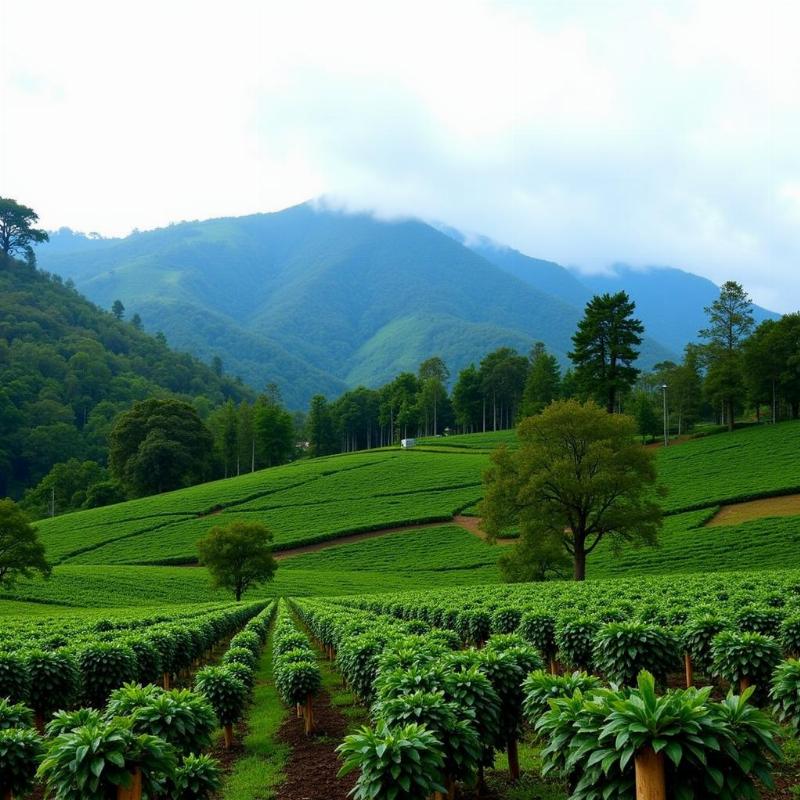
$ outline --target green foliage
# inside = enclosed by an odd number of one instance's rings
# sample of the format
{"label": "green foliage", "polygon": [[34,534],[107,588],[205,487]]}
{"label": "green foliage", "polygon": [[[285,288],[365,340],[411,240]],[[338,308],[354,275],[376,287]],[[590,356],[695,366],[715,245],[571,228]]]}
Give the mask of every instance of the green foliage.
{"label": "green foliage", "polygon": [[744,679],[757,686],[758,696],[761,700],[765,699],[771,676],[781,657],[780,647],[775,640],[756,633],[735,633],[727,631],[717,634],[712,643],[713,665],[713,673],[735,685]]}
{"label": "green foliage", "polygon": [[572,339],[573,349],[569,356],[574,365],[574,381],[581,396],[594,399],[610,413],[615,412],[617,397],[632,387],[639,370],[632,365],[638,356],[644,329],[642,323],[633,317],[635,305],[623,290],[615,294],[596,295],[586,305],[584,314]]}
{"label": "green foliage", "polygon": [[574,561],[576,581],[584,579],[586,558],[605,537],[617,548],[627,543],[654,545],[661,522],[661,509],[648,493],[656,481],[653,454],[633,441],[632,421],[622,416],[607,414],[592,402],[582,404],[571,400],[552,403],[541,415],[524,420],[517,430],[521,445],[514,452],[502,447],[493,453],[490,467],[484,474],[484,499],[481,505],[485,529],[490,536],[499,537],[508,526],[519,525],[523,539],[529,537],[533,540],[558,538]]}
{"label": "green foliage", "polygon": [[209,800],[216,795],[222,785],[222,771],[218,762],[210,756],[205,754],[190,754],[185,756],[176,768],[169,795],[172,800]]}
{"label": "green foliage", "polygon": [[195,675],[195,690],[206,697],[213,708],[221,727],[238,722],[242,717],[247,696],[247,686],[226,667],[217,667],[209,666],[202,669]]}
{"label": "green foliage", "polygon": [[174,771],[176,763],[173,749],[164,740],[145,734],[136,734],[131,728],[130,719],[116,719],[102,724],[91,724],[61,734],[49,742],[47,754],[39,767],[38,776],[44,782],[47,792],[59,800],[104,800],[120,786],[129,786],[134,769],[141,769],[143,790],[150,796],[159,792],[163,778]]}
{"label": "green foliage", "polygon": [[30,691],[30,675],[27,670],[24,657],[19,654],[0,650],[0,698],[6,698],[13,703],[28,702]]}
{"label": "green foliage", "polygon": [[550,701],[559,698],[570,698],[578,692],[588,694],[601,687],[601,681],[595,676],[579,671],[564,675],[554,675],[542,670],[535,670],[528,675],[523,684],[523,689],[525,696],[523,707],[524,716],[528,723],[535,726],[538,721],[550,708]]}
{"label": "green foliage", "polygon": [[737,616],[736,622],[739,629],[743,632],[751,632],[773,637],[778,637],[783,619],[785,615],[780,610],[763,607],[751,607],[742,610]]}
{"label": "green foliage", "polygon": [[524,639],[534,646],[543,658],[548,660],[555,655],[557,648],[555,636],[556,621],[552,615],[541,611],[525,611],[521,617],[518,632]]}
{"label": "green foliage", "polygon": [[56,713],[46,727],[46,735],[51,739],[84,727],[98,727],[104,722],[103,714],[99,710],[91,708],[80,708],[71,711],[61,710]]}
{"label": "green foliage", "polygon": [[640,672],[645,670],[651,673],[659,683],[665,684],[668,673],[678,669],[680,665],[678,643],[675,637],[667,631],[657,626],[634,622],[609,623],[599,630],[594,640],[593,661],[596,668],[612,682],[634,685]]}
{"label": "green foliage", "polygon": [[529,416],[541,413],[548,404],[560,396],[561,388],[561,378],[560,369],[556,357],[547,352],[545,345],[541,342],[537,342],[532,349],[530,356],[530,365],[524,386],[521,411],[521,416]]}
{"label": "green foliage", "polygon": [[579,619],[571,621],[565,620],[556,625],[556,647],[560,658],[573,668],[587,670],[592,669],[594,662],[594,640],[600,628],[599,622]]}
{"label": "green foliage", "polygon": [[240,600],[243,594],[249,587],[271,580],[277,568],[277,564],[272,556],[272,534],[266,526],[258,522],[233,522],[227,526],[216,526],[211,529],[206,537],[196,542],[201,563],[208,567],[215,586],[228,588],[233,591],[236,601]]}
{"label": "green foliage", "polygon": [[424,800],[435,791],[445,791],[443,784],[444,761],[441,743],[430,730],[415,722],[395,729],[384,727],[375,731],[365,727],[347,737],[337,749],[344,761],[340,776],[359,769],[359,774],[353,795],[356,800],[371,800],[376,797],[384,797],[388,800]]}
{"label": "green foliage", "polygon": [[711,674],[713,663],[713,641],[718,634],[729,628],[728,624],[718,617],[706,615],[701,617],[690,618],[683,627],[681,631],[681,642],[685,652],[689,654],[695,668],[707,675]]}
{"label": "green foliage", "polygon": [[209,477],[212,442],[211,435],[192,406],[180,400],[153,398],[135,403],[131,409],[119,415],[109,436],[109,466],[112,473],[134,496],[160,493],[197,483]]}
{"label": "green foliage", "polygon": [[780,722],[790,725],[796,733],[800,733],[800,661],[796,659],[790,659],[780,664],[774,672],[771,683],[770,698],[775,714]]}
{"label": "green foliage", "polygon": [[35,263],[33,245],[49,241],[48,233],[42,229],[38,229],[34,227],[39,218],[33,209],[23,205],[10,198],[0,197],[0,250],[5,258],[18,254],[25,256],[29,263]]}
{"label": "green foliage", "polygon": [[0,727],[0,787],[11,795],[21,797],[31,790],[38,765],[44,753],[44,747],[41,739],[35,731],[29,728],[16,727],[6,728]]}
{"label": "green foliage", "polygon": [[762,713],[747,703],[750,691],[740,697],[730,696],[720,704],[709,700],[710,689],[675,691],[657,697],[653,677],[644,671],[639,677],[637,689],[617,692],[597,689],[584,695],[578,690],[573,696],[552,700],[552,709],[538,720],[537,730],[548,742],[542,753],[545,774],[555,770],[566,777],[571,789],[570,800],[588,800],[600,797],[615,800],[631,797],[634,790],[634,761],[637,754],[649,746],[664,758],[668,796],[683,800],[695,797],[757,798],[759,781],[770,787],[770,759],[779,753],[774,737],[776,726]]}
{"label": "green foliage", "polygon": [[800,658],[800,614],[794,616],[788,617],[781,623],[780,638],[783,650],[787,653]]}
{"label": "green foliage", "polygon": [[221,663],[226,666],[232,663],[240,663],[250,668],[251,670],[255,668],[257,661],[257,657],[252,650],[248,648],[231,646],[225,653],[222,658]]}
{"label": "green foliage", "polygon": [[33,714],[30,708],[21,703],[12,703],[5,699],[0,697],[0,730],[11,728],[25,728],[33,726]]}
{"label": "green foliage", "polygon": [[83,646],[75,652],[81,676],[83,702],[95,708],[101,708],[105,705],[112,691],[139,678],[135,652],[129,647],[106,642],[98,642]]}
{"label": "green foliage", "polygon": [[26,666],[30,678],[29,701],[33,709],[44,717],[60,707],[70,707],[80,692],[80,674],[77,662],[73,654],[63,651],[38,650],[30,650],[25,654]]}
{"label": "green foliage", "polygon": [[44,577],[50,576],[51,568],[46,559],[44,547],[35,528],[31,526],[20,508],[10,499],[0,500],[0,587],[13,584],[19,577],[29,577],[37,572]]}

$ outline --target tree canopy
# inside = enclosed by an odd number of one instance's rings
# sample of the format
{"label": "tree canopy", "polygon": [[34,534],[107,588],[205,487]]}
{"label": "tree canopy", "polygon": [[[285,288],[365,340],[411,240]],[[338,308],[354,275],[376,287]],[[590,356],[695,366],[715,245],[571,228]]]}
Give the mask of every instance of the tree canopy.
{"label": "tree canopy", "polygon": [[639,372],[633,365],[638,356],[644,329],[642,323],[634,317],[635,304],[624,291],[613,294],[596,295],[587,303],[584,314],[572,339],[573,349],[569,356],[575,366],[574,375],[575,384],[582,397],[596,399],[610,414],[615,411],[619,395],[631,388]]}
{"label": "tree canopy", "polygon": [[10,499],[0,500],[0,586],[11,585],[18,577],[29,577],[37,572],[47,578],[50,574],[51,568],[45,557],[45,550],[34,527],[30,523],[20,508]]}
{"label": "tree canopy", "polygon": [[48,235],[46,231],[34,227],[38,220],[38,215],[29,207],[19,204],[14,199],[0,197],[0,251],[6,257],[17,255],[23,255],[28,263],[36,263],[32,244],[48,241]]}
{"label": "tree canopy", "polygon": [[204,480],[210,472],[213,443],[212,436],[192,406],[180,400],[151,398],[134,404],[133,408],[119,416],[110,434],[109,465],[112,474],[136,497],[184,487]]}
{"label": "tree canopy", "polygon": [[584,580],[586,572],[586,559],[604,538],[615,548],[628,544],[656,544],[662,512],[655,498],[656,474],[653,453],[635,442],[636,425],[629,416],[608,414],[592,401],[563,400],[552,403],[539,416],[526,418],[518,427],[519,448],[514,451],[502,446],[492,454],[491,464],[484,476],[483,525],[490,538],[499,537],[508,526],[519,525],[522,548],[538,540],[549,541],[556,537],[573,560],[575,580]]}
{"label": "tree canopy", "polygon": [[215,586],[230,589],[238,602],[249,587],[271,580],[277,568],[277,564],[272,555],[272,534],[266,526],[257,522],[238,521],[225,526],[214,526],[205,537],[197,542],[200,562],[208,568]]}

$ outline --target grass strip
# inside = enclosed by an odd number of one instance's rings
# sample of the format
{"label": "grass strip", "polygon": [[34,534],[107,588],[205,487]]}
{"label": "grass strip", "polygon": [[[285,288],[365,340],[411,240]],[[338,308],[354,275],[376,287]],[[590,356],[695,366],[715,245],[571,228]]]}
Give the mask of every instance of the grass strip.
{"label": "grass strip", "polygon": [[244,753],[236,762],[232,771],[226,778],[222,794],[223,800],[272,800],[276,795],[276,789],[283,779],[283,769],[289,754],[289,747],[278,740],[277,734],[283,720],[288,712],[279,699],[273,680],[272,669],[272,632],[257,667],[253,702],[247,717],[248,733],[244,740]]}

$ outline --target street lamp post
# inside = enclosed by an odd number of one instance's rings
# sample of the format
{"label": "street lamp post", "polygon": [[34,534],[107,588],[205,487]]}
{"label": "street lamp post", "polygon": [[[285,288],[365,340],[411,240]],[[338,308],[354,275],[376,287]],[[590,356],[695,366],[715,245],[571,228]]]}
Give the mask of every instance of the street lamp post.
{"label": "street lamp post", "polygon": [[668,419],[667,396],[667,384],[662,384],[661,388],[663,397],[663,413],[664,435],[664,446],[667,447],[669,443],[668,434]]}

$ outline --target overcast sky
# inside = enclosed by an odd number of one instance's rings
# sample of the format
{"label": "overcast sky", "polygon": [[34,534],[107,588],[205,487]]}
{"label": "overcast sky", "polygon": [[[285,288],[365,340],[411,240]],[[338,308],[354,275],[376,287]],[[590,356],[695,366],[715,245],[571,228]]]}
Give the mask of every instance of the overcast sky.
{"label": "overcast sky", "polygon": [[760,303],[782,311],[800,309],[800,3],[796,0],[583,0],[529,0],[520,2],[232,0],[101,0],[0,0],[0,193],[35,207],[45,226],[120,234],[182,220],[274,210],[324,194],[349,208],[372,209],[383,215],[415,215],[485,234],[535,256],[596,271],[615,261],[679,266],[717,280],[740,279]]}

